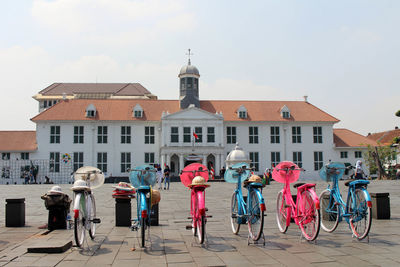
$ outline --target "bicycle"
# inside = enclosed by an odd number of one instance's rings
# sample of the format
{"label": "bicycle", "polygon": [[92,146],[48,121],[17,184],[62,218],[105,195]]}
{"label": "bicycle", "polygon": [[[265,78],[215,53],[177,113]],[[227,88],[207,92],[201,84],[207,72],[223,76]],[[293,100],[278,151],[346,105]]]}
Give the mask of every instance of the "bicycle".
{"label": "bicycle", "polygon": [[296,225],[298,225],[304,238],[309,241],[314,241],[318,236],[320,228],[320,220],[319,199],[314,189],[317,184],[305,183],[298,183],[294,184],[294,188],[297,188],[297,192],[296,203],[293,199],[290,189],[290,184],[298,180],[302,169],[292,162],[288,161],[283,161],[275,167],[272,174],[272,178],[278,182],[284,183],[284,188],[278,193],[277,200],[277,208],[276,219],[280,233],[286,232],[291,222],[291,218],[293,218]]}
{"label": "bicycle", "polygon": [[92,241],[95,237],[96,225],[102,221],[98,218],[96,218],[96,208],[94,195],[92,189],[99,187],[104,183],[104,175],[101,170],[94,167],[86,166],[80,168],[75,172],[74,177],[75,181],[72,189],[74,193],[74,204],[73,208],[74,214],[74,237],[76,246],[82,248],[85,240],[86,240],[86,232],[87,230]]}
{"label": "bicycle", "polygon": [[151,210],[152,188],[156,182],[156,170],[153,166],[149,165],[142,165],[130,170],[130,176],[129,178],[132,185],[136,188],[137,196],[137,218],[132,225],[130,229],[138,231],[140,228],[140,246],[145,248],[145,234],[147,228],[148,230],[148,235],[150,238],[150,218]]}
{"label": "bicycle", "polygon": [[[262,190],[263,186],[261,178],[257,176],[253,176],[246,180],[250,175],[251,168],[250,168],[248,163],[237,163],[227,169],[224,176],[225,181],[231,183],[236,183],[236,188],[232,194],[231,203],[231,222],[232,232],[237,235],[242,224],[248,224],[248,229],[249,233],[248,238],[248,245],[250,244],[250,240],[257,241],[263,236],[263,243],[265,246],[265,238],[263,233],[264,219],[264,213],[266,210],[264,199],[262,195]],[[247,194],[246,198],[243,196],[241,183],[244,179],[244,187],[247,189]]]}
{"label": "bicycle", "polygon": [[206,235],[206,228],[207,218],[213,217],[210,215],[206,215],[207,208],[205,206],[205,189],[211,185],[205,184],[208,180],[208,169],[204,165],[197,163],[192,163],[184,168],[181,172],[180,178],[182,183],[191,190],[190,216],[189,219],[191,219],[191,225],[186,227],[186,229],[192,229],[193,235],[197,238],[199,243],[203,245]]}
{"label": "bicycle", "polygon": [[338,181],[343,175],[345,170],[347,169],[343,163],[335,162],[328,164],[322,168],[319,174],[321,178],[328,182],[332,181],[332,189],[330,185],[320,194],[322,215],[321,224],[322,228],[327,232],[333,232],[337,227],[339,223],[344,218],[352,231],[353,235],[359,240],[361,240],[368,236],[372,222],[372,216],[371,212],[372,204],[370,195],[367,189],[369,181],[363,180],[346,181],[345,185],[349,187],[346,203],[342,199],[339,186]]}

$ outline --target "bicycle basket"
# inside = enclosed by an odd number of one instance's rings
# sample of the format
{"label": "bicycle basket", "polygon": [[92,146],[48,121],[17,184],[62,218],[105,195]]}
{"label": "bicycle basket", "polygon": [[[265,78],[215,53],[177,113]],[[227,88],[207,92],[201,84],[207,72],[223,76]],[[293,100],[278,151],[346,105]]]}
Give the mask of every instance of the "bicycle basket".
{"label": "bicycle basket", "polygon": [[193,163],[188,165],[182,170],[182,172],[180,176],[181,181],[187,188],[191,183],[192,185],[192,181],[196,176],[200,176],[204,178],[206,182],[208,181],[209,177],[209,175],[207,167],[201,164],[197,163]]}
{"label": "bicycle basket", "polygon": [[[241,182],[243,182],[246,178],[250,176],[249,164],[244,162],[242,163],[237,163],[227,169],[224,175],[224,180],[229,183],[237,183],[240,178]],[[243,172],[240,174],[238,169],[245,167]]]}
{"label": "bicycle basket", "polygon": [[136,188],[140,187],[141,186],[153,186],[156,182],[156,171],[154,167],[150,165],[142,165],[137,167],[136,167],[130,172],[129,177],[130,183]]}
{"label": "bicycle basket", "polygon": [[95,167],[89,166],[85,166],[76,170],[74,174],[74,179],[75,181],[80,180],[84,180],[85,182],[89,176],[90,182],[90,188],[93,189],[97,188],[104,184],[105,178],[103,172],[99,169]]}
{"label": "bicycle basket", "polygon": [[276,181],[282,183],[292,183],[298,180],[300,176],[300,169],[295,163],[288,161],[283,161],[278,164],[273,170],[272,174],[272,178]]}
{"label": "bicycle basket", "polygon": [[336,162],[332,162],[324,166],[321,169],[319,173],[319,175],[324,181],[329,182],[340,179],[343,175],[345,171],[345,167],[344,163]]}

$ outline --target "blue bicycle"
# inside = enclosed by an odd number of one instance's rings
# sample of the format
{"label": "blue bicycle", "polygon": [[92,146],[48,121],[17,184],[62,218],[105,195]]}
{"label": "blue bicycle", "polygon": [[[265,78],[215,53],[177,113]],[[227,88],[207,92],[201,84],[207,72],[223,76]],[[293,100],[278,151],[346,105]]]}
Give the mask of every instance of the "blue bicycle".
{"label": "blue bicycle", "polygon": [[[238,184],[232,195],[231,204],[231,226],[234,234],[238,234],[241,224],[248,224],[249,235],[248,240],[249,245],[250,238],[254,241],[258,241],[263,235],[264,213],[266,209],[264,199],[262,195],[262,191],[263,185],[261,179],[257,176],[252,176],[247,180],[246,180],[250,175],[251,170],[248,163],[238,163],[230,167],[229,167],[224,176],[225,181]],[[244,186],[248,192],[246,201],[243,195],[241,183],[244,180]],[[263,236],[264,242],[265,245],[265,240]]]}
{"label": "blue bicycle", "polygon": [[337,227],[340,221],[344,218],[349,225],[355,237],[359,240],[361,240],[368,236],[370,230],[372,219],[371,210],[372,204],[370,195],[366,188],[370,181],[363,180],[345,181],[345,185],[349,187],[346,204],[342,199],[339,187],[338,181],[343,175],[346,168],[343,163],[336,162],[332,162],[323,167],[320,172],[320,177],[328,182],[332,182],[332,189],[330,186],[320,194],[320,209],[322,213],[321,220],[321,225],[324,230],[328,232],[333,232]]}
{"label": "blue bicycle", "polygon": [[145,247],[145,233],[147,228],[150,237],[150,223],[151,201],[151,194],[152,190],[151,188],[156,182],[156,170],[153,166],[149,165],[141,165],[130,171],[130,176],[129,178],[132,185],[136,188],[137,194],[137,218],[134,222],[132,226],[132,230],[140,230],[141,236],[141,247]]}

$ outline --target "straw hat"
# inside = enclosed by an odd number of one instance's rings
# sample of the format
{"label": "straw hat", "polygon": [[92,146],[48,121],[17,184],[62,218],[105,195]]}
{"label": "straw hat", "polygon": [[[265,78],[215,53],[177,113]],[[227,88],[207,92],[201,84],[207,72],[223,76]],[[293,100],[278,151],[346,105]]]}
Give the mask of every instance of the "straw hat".
{"label": "straw hat", "polygon": [[154,189],[152,189],[151,200],[151,204],[152,206],[160,202],[161,198],[161,195],[159,191]]}
{"label": "straw hat", "polygon": [[246,185],[250,183],[261,183],[262,185],[262,181],[261,177],[260,177],[257,175],[252,175],[249,179],[244,181],[245,186]]}
{"label": "straw hat", "polygon": [[53,186],[47,193],[47,195],[59,195],[63,194],[62,190],[60,186],[56,185],[57,186]]}
{"label": "straw hat", "polygon": [[195,186],[199,186],[199,185],[208,187],[211,185],[207,184],[206,185],[206,181],[204,177],[200,176],[196,176],[192,181],[192,183],[187,186],[190,187]]}
{"label": "straw hat", "polygon": [[90,186],[89,188],[84,180],[76,180],[74,183],[72,188],[70,188],[74,191],[85,190],[90,190]]}
{"label": "straw hat", "polygon": [[119,182],[117,185],[111,186],[119,190],[128,191],[133,191],[134,189],[134,187],[128,183],[124,182]]}

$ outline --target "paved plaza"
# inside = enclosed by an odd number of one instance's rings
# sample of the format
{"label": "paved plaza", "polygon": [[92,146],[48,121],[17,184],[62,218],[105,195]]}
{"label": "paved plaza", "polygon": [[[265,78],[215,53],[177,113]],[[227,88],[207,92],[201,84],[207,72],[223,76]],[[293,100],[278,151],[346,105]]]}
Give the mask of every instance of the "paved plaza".
{"label": "paved plaza", "polygon": [[[267,206],[267,215],[264,228],[266,245],[259,244],[247,244],[247,226],[243,225],[238,236],[232,234],[229,217],[230,199],[235,185],[221,182],[211,183],[211,187],[206,190],[206,204],[212,217],[207,221],[207,244],[203,246],[198,245],[191,235],[191,231],[184,227],[189,224],[189,191],[180,183],[172,183],[169,191],[162,191],[162,199],[160,203],[160,226],[151,227],[151,243],[145,248],[139,248],[138,232],[133,232],[127,227],[115,227],[115,201],[111,196],[113,188],[109,183],[95,190],[98,216],[103,221],[98,226],[95,241],[89,241],[85,251],[74,247],[60,254],[27,253],[27,248],[33,244],[59,240],[66,242],[73,239],[73,230],[57,230],[44,235],[45,231],[37,228],[47,222],[48,213],[40,196],[50,189],[51,185],[0,185],[0,200],[4,203],[0,211],[0,266],[7,266],[170,266],[344,266],[400,266],[400,181],[373,181],[369,188],[370,192],[390,192],[391,220],[373,220],[369,242],[365,241],[359,242],[353,238],[346,222],[342,222],[334,233],[330,234],[321,231],[316,243],[310,243],[300,238],[300,231],[296,225],[292,224],[286,234],[279,233],[275,220],[276,196],[282,185],[275,182],[265,188],[263,193]],[[21,228],[5,228],[5,199],[26,197],[26,226]],[[316,182],[318,195],[327,185],[323,182]],[[62,185],[63,191],[73,196],[69,185]],[[133,216],[136,216],[136,201],[132,200]],[[341,182],[341,190],[346,189]]]}

